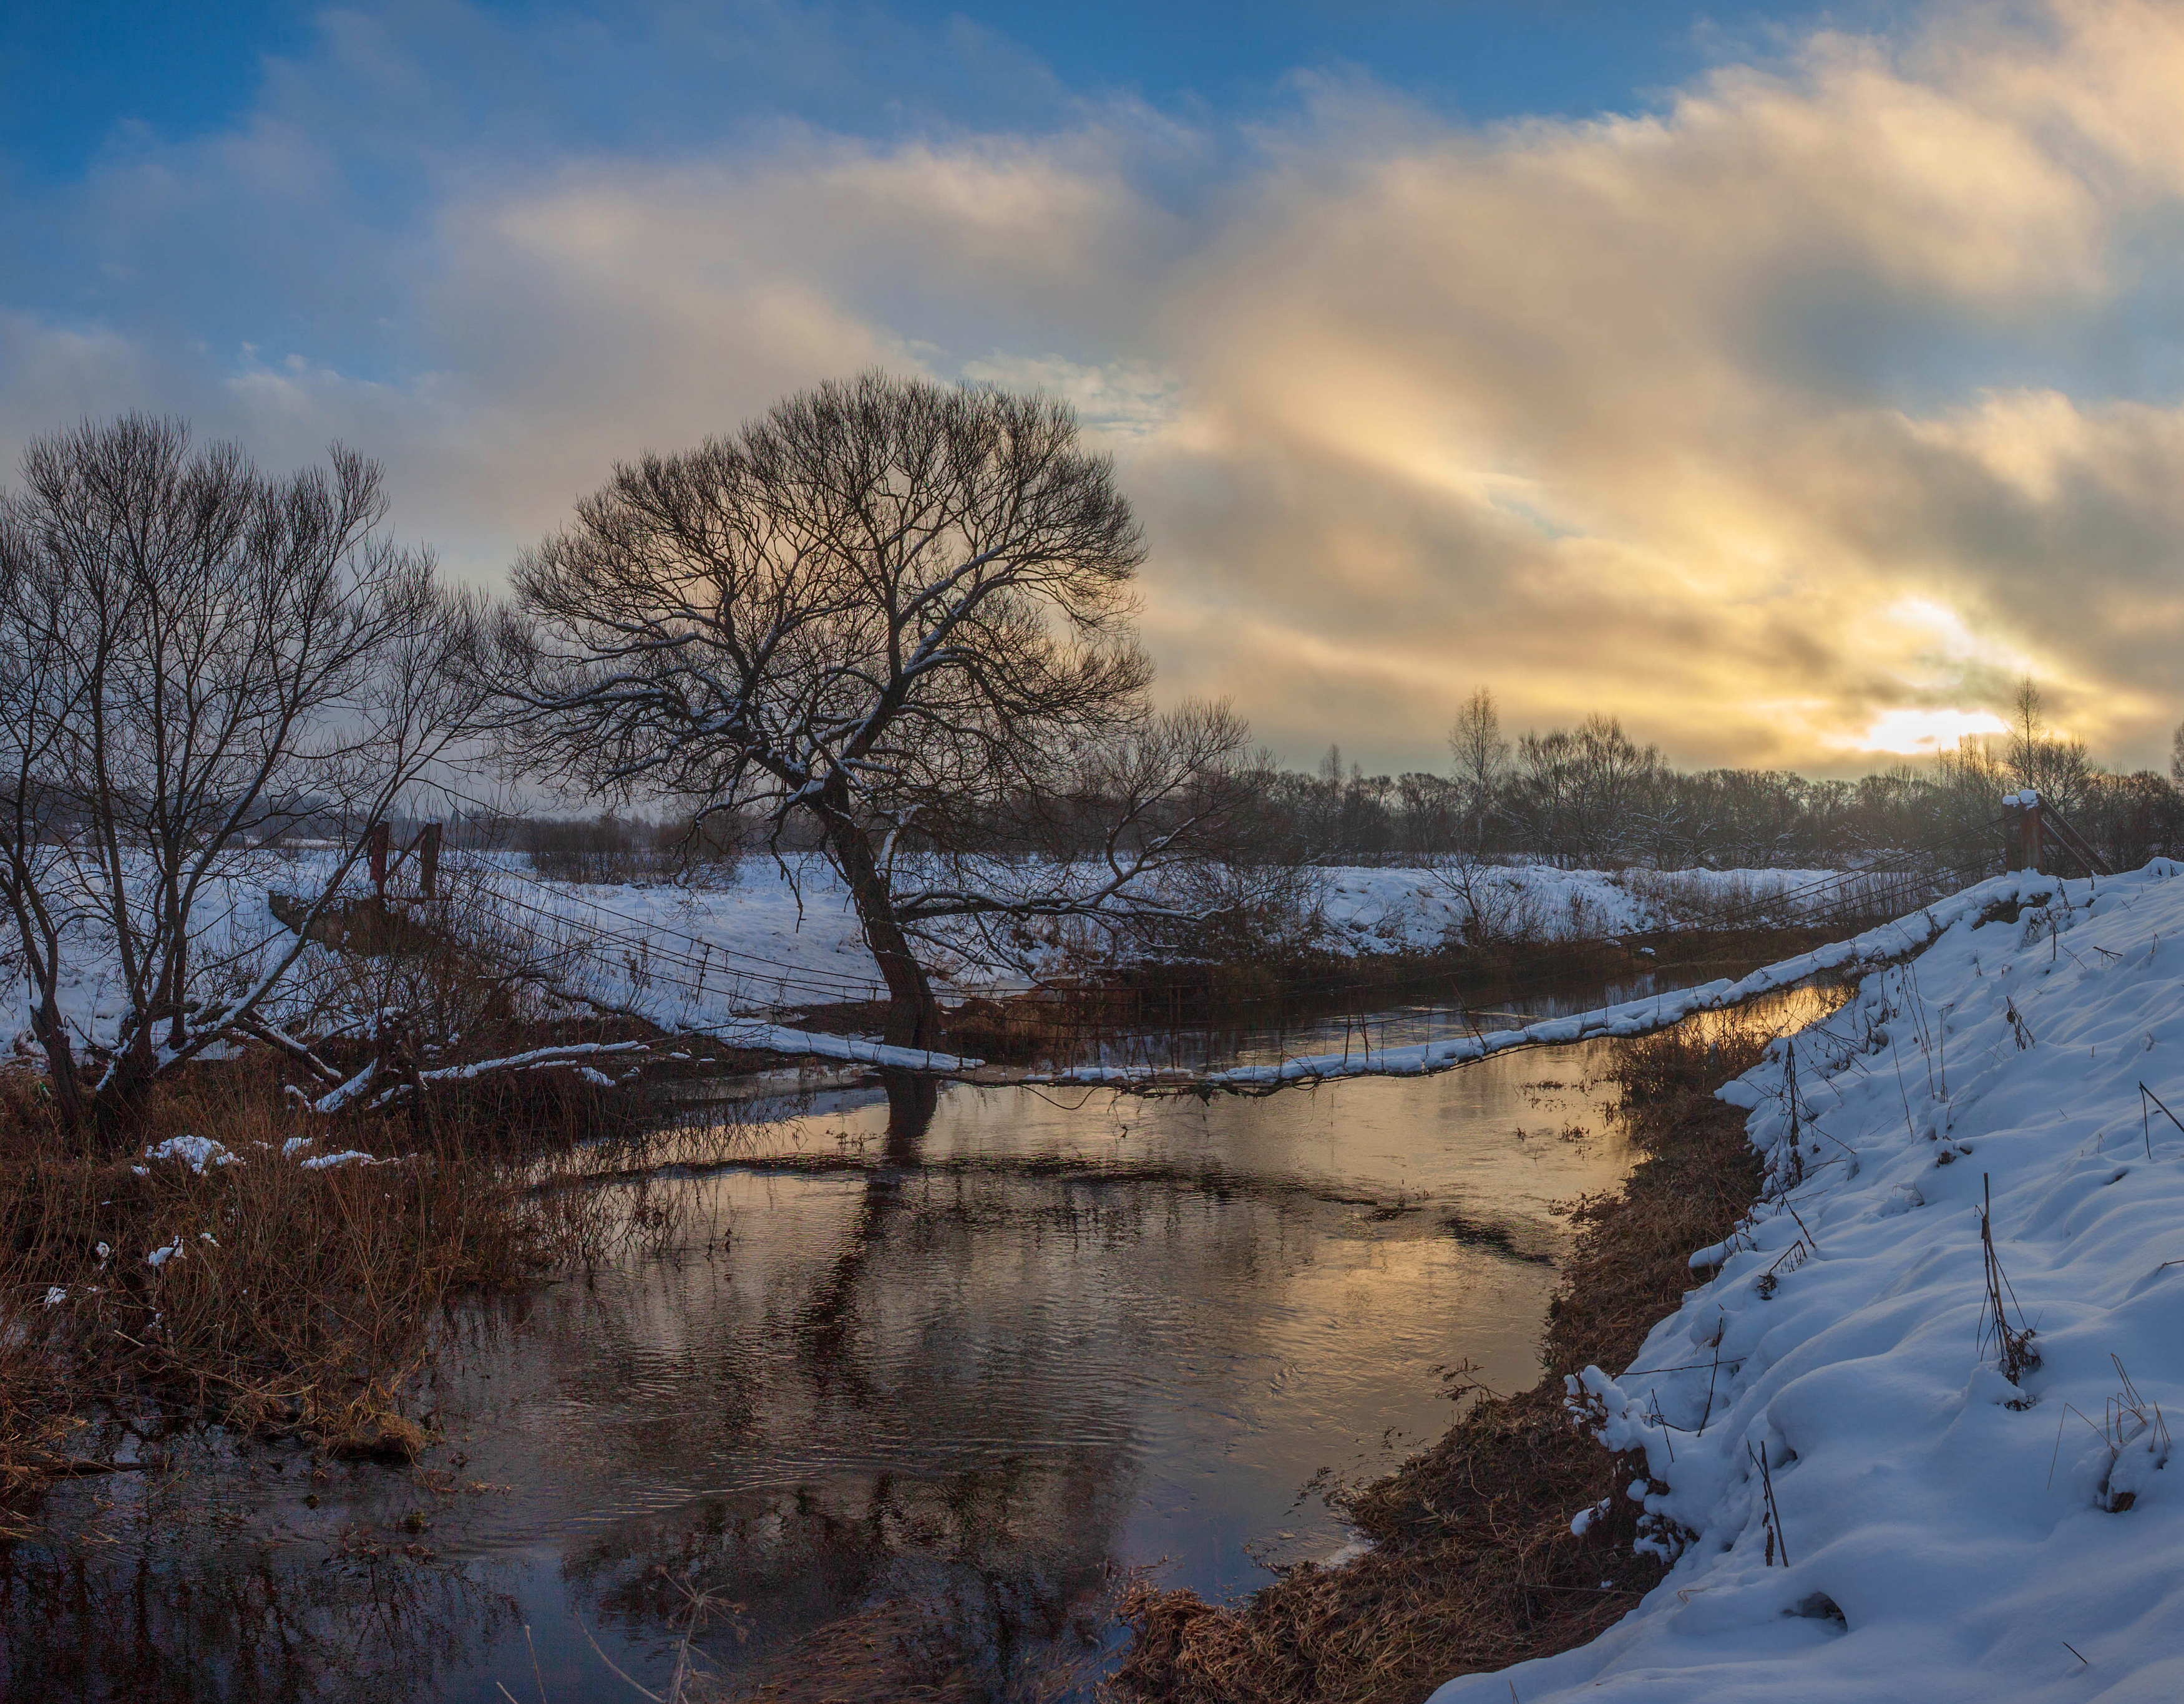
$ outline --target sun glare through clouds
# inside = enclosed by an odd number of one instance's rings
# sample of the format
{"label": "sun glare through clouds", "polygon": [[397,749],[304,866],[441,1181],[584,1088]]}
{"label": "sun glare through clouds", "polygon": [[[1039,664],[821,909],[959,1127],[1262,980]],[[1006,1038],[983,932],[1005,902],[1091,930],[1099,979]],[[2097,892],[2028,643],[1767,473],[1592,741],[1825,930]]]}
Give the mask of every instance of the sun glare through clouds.
{"label": "sun glare through clouds", "polygon": [[1883,712],[1849,743],[1862,750],[1909,755],[1928,755],[1953,749],[1963,737],[2006,733],[2006,725],[1992,712],[1945,708],[1942,709],[1901,709]]}

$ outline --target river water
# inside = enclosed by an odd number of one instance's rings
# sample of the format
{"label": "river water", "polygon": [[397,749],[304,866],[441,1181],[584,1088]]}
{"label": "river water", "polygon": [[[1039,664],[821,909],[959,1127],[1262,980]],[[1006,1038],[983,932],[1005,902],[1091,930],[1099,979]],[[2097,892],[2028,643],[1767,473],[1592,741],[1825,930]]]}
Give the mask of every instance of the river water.
{"label": "river water", "polygon": [[[1446,1428],[1446,1368],[1506,1391],[1537,1378],[1535,1345],[1567,1233],[1554,1205],[1614,1184],[1628,1161],[1605,1116],[1607,1043],[1507,1055],[1430,1078],[1359,1080],[1257,1099],[1162,1100],[1018,1088],[946,1088],[923,1131],[894,1129],[877,1091],[838,1088],[782,1109],[747,1103],[699,1145],[727,1161],[679,1170],[653,1194],[676,1209],[671,1233],[593,1276],[464,1315],[419,1397],[445,1436],[418,1470],[311,1463],[301,1445],[241,1446],[218,1433],[177,1452],[178,1472],[81,1482],[48,1500],[58,1540],[0,1551],[10,1696],[627,1700],[669,1690],[683,1631],[715,1696],[1025,1698],[1080,1696],[1117,1641],[1112,1602],[1135,1579],[1233,1599],[1291,1562],[1339,1556],[1351,1540],[1327,1493],[1379,1475]],[[1406,1039],[1429,1016],[1386,1014],[1374,1044]]]}

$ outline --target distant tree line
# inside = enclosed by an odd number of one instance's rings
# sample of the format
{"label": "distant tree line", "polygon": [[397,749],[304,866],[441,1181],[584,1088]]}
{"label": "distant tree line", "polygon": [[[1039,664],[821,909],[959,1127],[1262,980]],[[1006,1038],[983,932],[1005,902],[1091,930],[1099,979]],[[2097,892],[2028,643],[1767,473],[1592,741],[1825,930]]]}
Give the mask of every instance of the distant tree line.
{"label": "distant tree line", "polygon": [[2137,867],[2153,855],[2184,854],[2184,729],[2170,777],[2147,770],[2114,773],[2091,760],[2084,742],[2057,734],[2045,724],[2038,688],[2028,680],[2019,688],[2011,732],[1993,744],[1971,739],[1924,764],[1902,763],[1855,780],[1813,779],[1785,771],[1729,768],[1680,771],[1653,745],[1634,742],[1617,716],[1594,713],[1574,727],[1506,737],[1490,692],[1474,692],[1451,730],[1451,772],[1368,776],[1331,746],[1314,773],[1264,766],[1255,778],[1268,838],[1285,838],[1313,863],[1409,865],[1457,857],[1543,860],[1574,866],[1684,868],[1831,866],[1907,856],[1972,876],[2003,867],[2002,797],[2029,786],[2064,813],[2116,868]]}
{"label": "distant tree line", "polygon": [[[1638,745],[1615,716],[1595,713],[1572,727],[1505,738],[1491,693],[1476,691],[1451,730],[1451,771],[1368,776],[1331,746],[1314,772],[1283,768],[1265,754],[1224,777],[1242,802],[1230,806],[1234,856],[1273,864],[1413,866],[1457,860],[1550,862],[1573,867],[1730,868],[1833,867],[1903,860],[1972,877],[2003,868],[2003,795],[2031,786],[2053,805],[2119,869],[2137,867],[2154,855],[2184,855],[2184,728],[2171,774],[2110,771],[2092,760],[2083,742],[2048,729],[2036,684],[2019,688],[2011,732],[1993,743],[1970,739],[1925,763],[1903,762],[1855,780],[1814,779],[1778,769],[1677,770],[1653,744]],[[627,819],[605,815],[582,821],[510,821],[497,832],[497,844],[529,852],[543,875],[577,880],[657,879],[698,863],[717,866],[767,838],[757,820]],[[1006,858],[1086,856],[1099,849],[1094,826],[1112,821],[1112,804],[1091,784],[1031,800],[999,799],[951,816],[949,844]],[[816,836],[790,833],[774,843],[783,852],[816,850]]]}

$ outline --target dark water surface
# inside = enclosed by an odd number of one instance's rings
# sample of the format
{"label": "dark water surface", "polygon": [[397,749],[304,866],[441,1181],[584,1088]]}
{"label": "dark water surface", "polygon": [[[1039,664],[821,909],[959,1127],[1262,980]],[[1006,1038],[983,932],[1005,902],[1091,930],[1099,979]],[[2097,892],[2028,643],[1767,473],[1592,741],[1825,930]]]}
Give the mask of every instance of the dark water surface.
{"label": "dark water surface", "polygon": [[1067,1697],[1115,1645],[1108,1608],[1134,1570],[1223,1599],[1265,1582],[1269,1566],[1340,1555],[1351,1537],[1322,1493],[1372,1478],[1437,1436],[1452,1416],[1437,1369],[1469,1361],[1493,1389],[1527,1385],[1565,1231],[1551,1205],[1616,1183],[1627,1159],[1603,1117],[1605,1043],[1504,1056],[1445,1075],[1210,1101],[950,1087],[922,1138],[893,1137],[878,1092],[839,1089],[789,1118],[708,1133],[696,1150],[730,1155],[654,1189],[677,1211],[668,1246],[463,1318],[421,1395],[446,1434],[417,1470],[312,1463],[300,1445],[239,1448],[218,1434],[176,1455],[180,1471],[80,1482],[50,1500],[63,1540],[14,1548],[0,1565],[12,1696],[572,1701],[666,1692],[695,1595],[705,1597],[694,1648],[715,1687],[819,1698],[822,1675],[855,1676],[835,1696]]}

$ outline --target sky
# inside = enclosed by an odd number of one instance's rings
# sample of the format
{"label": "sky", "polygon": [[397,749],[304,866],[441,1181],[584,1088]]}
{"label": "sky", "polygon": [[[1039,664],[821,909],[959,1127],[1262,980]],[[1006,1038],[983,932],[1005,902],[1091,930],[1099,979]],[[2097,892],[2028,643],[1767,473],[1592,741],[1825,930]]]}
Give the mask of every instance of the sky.
{"label": "sky", "polygon": [[1713,6],[1646,0],[1271,0],[1268,3],[743,4],[241,4],[0,8],[0,481],[36,434],[131,407],[176,414],[281,467],[343,441],[386,464],[398,532],[487,586],[625,458],[731,432],[784,393],[866,367],[1059,392],[1116,463],[1148,534],[1142,625],[1164,699],[1228,697],[1283,759],[1308,765],[1332,742],[1369,770],[1447,769],[1446,727],[1475,687],[1491,688],[1513,732],[1609,711],[1682,765],[1752,764],[1848,774],[1997,728],[2018,679],[2036,677],[2054,721],[2113,764],[2165,766],[2184,681],[2184,3],[2075,0]]}

